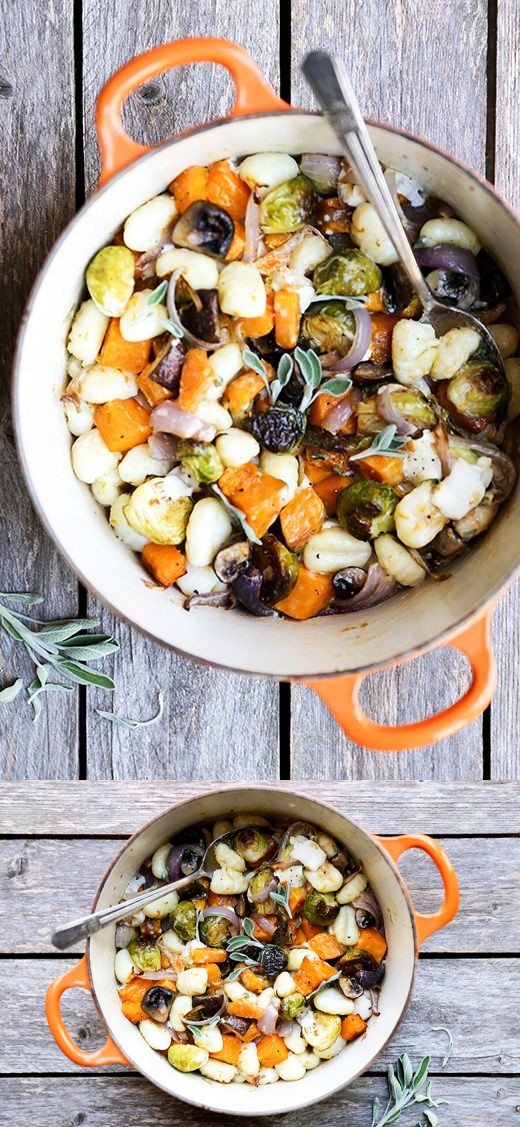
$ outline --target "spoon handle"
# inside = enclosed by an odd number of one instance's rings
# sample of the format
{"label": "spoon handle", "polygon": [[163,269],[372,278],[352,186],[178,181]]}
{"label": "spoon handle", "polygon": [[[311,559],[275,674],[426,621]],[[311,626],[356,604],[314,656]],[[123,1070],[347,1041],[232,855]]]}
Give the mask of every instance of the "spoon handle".
{"label": "spoon handle", "polygon": [[64,950],[81,940],[93,934],[110,923],[120,921],[151,902],[161,899],[173,892],[183,889],[204,874],[202,868],[190,875],[156,889],[148,889],[132,898],[75,920],[60,926],[55,930],[52,936],[52,942],[55,947]]}
{"label": "spoon handle", "polygon": [[435,300],[422,275],[405,232],[396,206],[386,182],[343,62],[323,51],[313,51],[307,55],[302,65],[302,70],[337,137],[348,160],[378,215],[399,256],[403,267],[426,312],[435,306]]}

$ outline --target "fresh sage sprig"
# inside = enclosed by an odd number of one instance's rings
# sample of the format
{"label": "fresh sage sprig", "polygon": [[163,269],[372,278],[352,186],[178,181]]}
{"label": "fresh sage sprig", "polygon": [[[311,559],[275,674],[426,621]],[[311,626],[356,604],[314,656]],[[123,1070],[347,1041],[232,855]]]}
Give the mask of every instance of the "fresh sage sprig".
{"label": "fresh sage sprig", "polygon": [[243,921],[243,928],[244,934],[234,936],[227,941],[226,948],[227,952],[231,960],[245,962],[251,965],[256,965],[256,963],[248,957],[241,954],[244,949],[252,946],[262,951],[263,949],[263,944],[253,936],[254,926],[254,921],[247,917]]}
{"label": "fresh sage sprig", "polygon": [[243,362],[263,379],[270,397],[271,404],[275,405],[282,391],[290,381],[296,359],[304,384],[304,389],[299,409],[303,413],[310,407],[318,395],[324,393],[337,397],[345,394],[352,388],[352,381],[348,375],[340,375],[322,383],[323,373],[319,357],[313,349],[305,350],[297,346],[292,357],[288,352],[282,355],[278,364],[276,377],[270,384],[268,381],[265,366],[259,357],[248,348],[243,351]]}
{"label": "fresh sage sprig", "polygon": [[350,457],[350,461],[360,460],[375,454],[401,457],[405,457],[405,452],[402,448],[408,441],[408,437],[397,435],[395,424],[390,424],[383,429],[380,433],[376,435],[370,445],[359,452]]}
{"label": "fresh sage sprig", "polygon": [[280,905],[290,919],[292,919],[292,913],[289,907],[290,885],[279,884],[278,890],[270,893],[270,898]]}
{"label": "fresh sage sprig", "polygon": [[192,1035],[200,1037],[204,1029],[205,1030],[211,1030],[217,1025],[220,1019],[220,1015],[217,1015],[209,1021],[204,1023],[204,1025],[187,1022],[183,1019],[186,1028],[189,1029]]}
{"label": "fresh sage sprig", "polygon": [[[137,320],[141,321],[145,321],[151,311],[151,307],[162,303],[166,296],[168,288],[168,282],[163,279],[158,285],[147,297],[144,309]],[[165,331],[178,338],[181,338],[183,334],[179,326],[169,318],[167,317],[161,319],[161,326]]]}
{"label": "fresh sage sprig", "polygon": [[[33,708],[35,720],[40,716],[42,703],[42,694],[70,692],[74,684],[94,685],[112,691],[115,687],[113,680],[108,676],[88,667],[89,662],[110,655],[119,649],[119,644],[108,634],[83,632],[101,625],[98,620],[84,618],[47,621],[31,617],[21,611],[12,609],[11,604],[32,607],[42,603],[42,595],[10,592],[0,594],[0,623],[8,634],[16,641],[22,644],[34,664],[36,676],[27,687],[28,699]],[[0,693],[0,701],[8,703],[15,699],[24,687],[23,679],[17,678],[14,683],[4,688]],[[49,680],[52,670],[61,677],[61,681]]]}
{"label": "fresh sage sprig", "polygon": [[448,1100],[442,1098],[434,1099],[432,1092],[432,1082],[428,1078],[428,1071],[431,1061],[431,1056],[424,1057],[415,1073],[408,1054],[404,1053],[399,1058],[395,1069],[390,1065],[387,1071],[388,1101],[381,1115],[381,1102],[377,1096],[373,1102],[371,1127],[386,1127],[387,1124],[394,1123],[405,1109],[415,1104],[426,1104],[421,1110],[429,1127],[437,1127],[438,1119],[434,1110],[442,1104],[448,1104]]}

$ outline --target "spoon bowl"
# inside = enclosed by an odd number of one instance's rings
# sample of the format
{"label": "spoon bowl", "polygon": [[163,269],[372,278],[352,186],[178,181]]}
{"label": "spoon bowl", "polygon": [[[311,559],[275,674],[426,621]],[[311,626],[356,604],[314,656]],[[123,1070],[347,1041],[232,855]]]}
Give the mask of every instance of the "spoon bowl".
{"label": "spoon bowl", "polygon": [[307,55],[302,65],[302,70],[335,134],[344,153],[377,213],[398,255],[403,268],[423,307],[422,322],[431,324],[438,338],[452,329],[471,328],[479,334],[489,361],[506,378],[502,357],[490,331],[478,318],[467,312],[441,302],[435,298],[421,272],[382,170],[367,129],[355,94],[342,61],[323,51],[313,51]]}
{"label": "spoon bowl", "polygon": [[[55,929],[52,936],[52,944],[60,950],[65,950],[79,941],[90,936],[112,922],[118,922],[140,910],[149,904],[187,887],[202,877],[212,877],[217,869],[221,868],[216,855],[217,848],[221,843],[232,847],[238,831],[233,830],[213,840],[205,851],[199,868],[189,875],[160,886],[149,888],[130,899],[62,925]],[[250,827],[257,830],[261,827]]]}

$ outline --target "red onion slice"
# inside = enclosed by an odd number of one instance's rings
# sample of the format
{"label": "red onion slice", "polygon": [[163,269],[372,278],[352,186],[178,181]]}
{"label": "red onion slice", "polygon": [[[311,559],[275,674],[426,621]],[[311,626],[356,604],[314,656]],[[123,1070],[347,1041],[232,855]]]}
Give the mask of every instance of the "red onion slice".
{"label": "red onion slice", "polygon": [[269,1035],[274,1033],[275,1031],[280,1005],[280,999],[274,997],[268,1004],[262,1015],[258,1020],[258,1029],[264,1034]]}
{"label": "red onion slice", "polygon": [[300,163],[301,172],[313,182],[319,192],[328,192],[336,190],[337,181],[341,171],[341,157],[319,153],[303,153]]}
{"label": "red onion slice", "polygon": [[148,440],[148,444],[152,457],[159,459],[171,459],[175,457],[177,444],[173,435],[158,432],[154,432]]}
{"label": "red onion slice", "polygon": [[205,423],[194,414],[181,410],[174,401],[168,400],[155,407],[150,416],[150,420],[153,430],[183,438],[194,438],[204,442],[211,442],[215,436],[215,428]]}
{"label": "red onion slice", "polygon": [[130,925],[123,922],[116,925],[115,934],[115,946],[119,949],[126,948],[131,940],[136,936],[136,929]]}
{"label": "red onion slice", "polygon": [[355,408],[361,397],[359,389],[353,388],[332,407],[323,420],[321,425],[323,429],[327,430],[331,433],[335,434],[339,432],[344,424],[351,418],[355,411]]}
{"label": "red onion slice", "polygon": [[242,261],[247,262],[254,262],[258,258],[260,251],[261,238],[260,219],[260,209],[253,190],[250,195],[246,209],[244,222],[245,230],[245,248],[242,257]]}
{"label": "red onion slice", "polygon": [[397,384],[387,384],[378,391],[376,402],[378,413],[383,420],[389,424],[395,425],[397,434],[405,436],[415,435],[417,432],[417,426],[408,422],[398,411],[394,405],[392,397],[392,391],[397,389],[402,390],[402,386]]}
{"label": "red onion slice", "polygon": [[277,1022],[276,1031],[280,1037],[288,1037],[292,1033],[295,1022],[291,1019],[283,1019]]}
{"label": "red onion slice", "polygon": [[366,890],[357,898],[352,902],[352,906],[356,909],[368,911],[374,918],[376,928],[381,929],[383,924],[383,918],[380,906],[378,901],[374,894],[371,890]]}
{"label": "red onion slice", "polygon": [[490,457],[493,464],[493,479],[492,486],[496,492],[493,499],[500,503],[506,500],[510,494],[517,480],[517,471],[513,462],[505,452],[492,444],[484,441],[476,441],[463,437],[449,435],[450,448],[455,448],[460,445],[471,449],[480,456]]}
{"label": "red onion slice", "polygon": [[169,882],[177,881],[180,877],[181,873],[181,863],[183,854],[188,847],[188,844],[181,844],[176,846],[173,846],[168,855],[166,867],[167,868]]}
{"label": "red onion slice", "polygon": [[421,247],[414,250],[414,255],[419,266],[431,269],[443,269],[466,275],[476,281],[480,280],[480,272],[474,255],[467,249],[451,244],[441,244],[430,247]]}
{"label": "red onion slice", "polygon": [[141,254],[136,263],[135,268],[137,274],[144,278],[151,277],[155,271],[153,265],[157,259],[164,251],[173,249],[173,244],[169,239],[160,241],[154,248]]}
{"label": "red onion slice", "polygon": [[396,588],[396,582],[377,564],[371,564],[368,569],[367,578],[363,587],[353,598],[335,603],[324,610],[318,616],[336,615],[369,608],[378,604],[394,595]]}
{"label": "red onion slice", "polygon": [[140,971],[136,977],[147,980],[154,981],[158,981],[162,979],[172,978],[172,972],[170,968],[165,968],[165,969],[154,971]]}
{"label": "red onion slice", "polygon": [[223,342],[220,338],[215,342],[209,342],[197,337],[193,334],[184,326],[182,322],[176,306],[176,289],[177,283],[182,272],[176,269],[171,275],[168,284],[167,297],[166,299],[169,318],[178,329],[185,341],[193,347],[201,348],[207,352],[211,352],[220,347]]}
{"label": "red onion slice", "polygon": [[269,938],[273,936],[277,928],[277,922],[267,918],[268,917],[254,917],[255,921],[260,929],[262,929]]}
{"label": "red onion slice", "polygon": [[271,892],[276,891],[278,884],[277,880],[274,877],[263,890],[256,894],[252,893],[249,889],[248,894],[251,901],[256,904],[265,903],[269,897]]}
{"label": "red onion slice", "polygon": [[201,914],[202,919],[212,916],[217,916],[227,919],[236,929],[237,933],[239,933],[241,929],[241,922],[237,914],[230,907],[215,905],[204,909]]}
{"label": "red onion slice", "polygon": [[354,338],[350,350],[346,356],[331,360],[332,353],[321,357],[322,367],[328,371],[343,372],[349,371],[362,361],[370,346],[372,331],[370,313],[365,308],[360,306],[353,310],[356,326]]}

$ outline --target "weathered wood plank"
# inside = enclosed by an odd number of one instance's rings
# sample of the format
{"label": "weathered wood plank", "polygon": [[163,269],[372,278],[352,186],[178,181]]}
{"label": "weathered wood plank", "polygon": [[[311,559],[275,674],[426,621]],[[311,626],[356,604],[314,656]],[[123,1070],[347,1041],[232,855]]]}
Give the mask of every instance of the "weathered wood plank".
{"label": "weathered wood plank", "polygon": [[[414,1057],[432,1054],[435,1067],[442,1058],[447,1043],[444,1035],[431,1032],[432,1024],[450,1027],[454,1041],[454,1050],[447,1069],[451,1074],[508,1073],[520,1071],[520,1049],[517,1036],[517,993],[520,986],[520,961],[511,960],[420,960],[413,1000],[405,1020],[376,1069],[381,1072],[403,1052],[413,1049]],[[36,959],[30,962],[0,959],[0,989],[3,1002],[0,1023],[0,1073],[27,1074],[28,1059],[20,1053],[20,1044],[31,1044],[30,1072],[37,1074],[53,1072],[78,1074],[78,1067],[69,1061],[56,1046],[47,1025],[44,1009],[45,992],[51,980],[74,964],[72,960]],[[84,990],[66,992],[62,1002],[62,1010],[68,1030],[83,1050],[91,1052],[100,1048],[105,1038],[104,1029],[91,999]],[[488,991],[490,979],[507,979],[508,989],[502,997],[499,1014],[491,1007],[482,1007],[482,995]],[[102,1071],[109,1073],[130,1071],[121,1066],[109,1066]],[[16,993],[10,988],[13,981],[18,983]],[[456,994],[453,989],[454,977],[457,985]],[[466,1000],[464,1006],[459,1005],[462,997]]]}
{"label": "weathered wood plank", "polygon": [[[47,953],[53,951],[50,936],[53,926],[87,912],[98,884],[110,862],[122,843],[121,839],[33,839],[0,839],[0,954]],[[424,948],[427,953],[466,954],[493,952],[510,955],[520,948],[520,923],[516,907],[516,893],[520,863],[520,839],[507,838],[452,839],[445,844],[458,874],[461,886],[461,906],[454,922],[427,940]],[[427,913],[435,911],[442,901],[441,883],[428,858],[414,850],[402,859],[402,870],[417,909]],[[64,874],[72,874],[72,879],[64,880]],[[81,943],[74,951],[84,949]]]}
{"label": "weathered wood plank", "polygon": [[[492,835],[505,829],[510,834],[520,833],[520,785],[516,783],[501,784],[497,783],[387,782],[375,792],[373,782],[333,780],[331,781],[277,782],[276,786],[291,792],[295,790],[329,804],[379,833],[427,832],[434,835]],[[170,805],[216,789],[226,788],[230,783],[207,781],[144,782],[129,780],[124,782],[89,782],[59,783],[31,782],[30,786],[17,783],[0,783],[0,826],[4,834],[22,835],[26,837],[46,835],[69,837],[72,829],[84,836],[109,836],[130,834]]]}
{"label": "weathered wood plank", "polygon": [[[520,754],[518,737],[520,705],[520,682],[517,665],[518,639],[518,623],[520,616],[520,585],[517,580],[501,601],[495,614],[494,642],[500,669],[498,688],[491,709],[491,777],[498,779],[513,779],[520,777]],[[496,100],[497,104],[495,150],[495,183],[506,199],[518,209],[520,205],[520,169],[518,159],[520,140],[520,125],[516,111],[520,89],[520,80],[518,70],[518,56],[520,49],[520,28],[517,5],[500,0],[497,6]]]}
{"label": "weathered wood plank", "polygon": [[[10,1078],[2,1081],[3,1109],[10,1127],[27,1127],[27,1122],[38,1123],[38,1127],[56,1127],[59,1118],[60,1127],[107,1127],[107,1108],[112,1127],[227,1127],[230,1118],[200,1110],[167,1097],[139,1076],[101,1077],[76,1075],[72,1078]],[[451,1102],[441,1110],[443,1127],[481,1127],[483,1115],[495,1127],[511,1127],[520,1102],[520,1084],[517,1078],[459,1078],[444,1075],[434,1082],[434,1091]],[[383,1103],[387,1095],[386,1084],[382,1077],[366,1076],[355,1082],[350,1088],[319,1105],[298,1110],[284,1116],[284,1127],[315,1127],[317,1113],[322,1127],[343,1127],[347,1120],[349,1127],[365,1127],[370,1118],[373,1099],[378,1095]],[[277,1127],[280,1117],[240,1118],[242,1127]],[[413,1052],[413,1062],[418,1063],[419,1055]]]}
{"label": "weathered wood plank", "polygon": [[[158,647],[103,613],[104,621],[114,632],[122,647],[114,663],[117,687],[110,707],[123,715],[148,716],[154,710],[156,684],[166,690],[167,704],[163,721],[152,729],[132,730],[111,727],[97,717],[93,707],[108,707],[100,692],[90,693],[87,723],[89,743],[88,772],[90,778],[152,778],[177,776],[253,778],[259,774],[275,776],[278,772],[278,685],[242,678],[197,666]],[[94,101],[103,83],[124,61],[154,45],[182,36],[213,33],[239,40],[249,49],[273,85],[278,84],[278,59],[272,48],[278,37],[278,3],[270,0],[258,7],[230,5],[220,0],[201,6],[166,5],[156,0],[139,7],[88,0],[83,6],[85,143],[86,178],[89,191],[94,185],[99,165],[93,125]],[[126,118],[128,128],[145,141],[154,142],[197,123],[226,113],[231,103],[231,81],[222,67],[189,67],[153,81],[132,97]]]}
{"label": "weathered wood plank", "polygon": [[[2,331],[0,335],[0,495],[3,499],[0,514],[0,589],[10,591],[36,590],[45,596],[44,613],[51,617],[77,613],[77,582],[59,558],[32,510],[15,452],[8,403],[10,373],[15,336],[23,305],[42,261],[74,209],[74,97],[72,7],[68,5],[58,16],[53,0],[30,0],[22,6],[3,5],[0,20],[0,131],[3,139],[0,166],[0,209],[2,232],[0,251],[0,307],[2,311]],[[21,696],[11,705],[0,705],[0,774],[6,779],[32,776],[70,778],[77,775],[77,692],[69,695],[54,694],[47,699],[39,723],[32,725],[32,708]],[[33,666],[22,647],[3,633],[0,638],[0,675],[2,683],[8,683],[20,674],[28,684],[34,676]]]}
{"label": "weathered wood plank", "polygon": [[[410,0],[397,4],[360,4],[352,0],[331,3],[326,0],[293,0],[292,101],[308,107],[313,100],[299,69],[301,57],[311,47],[326,47],[345,58],[365,115],[417,132],[455,152],[481,171],[485,168],[487,0],[463,0],[455,6],[427,5]],[[307,690],[298,686],[292,689],[292,777],[432,778],[475,779],[482,777],[482,726],[480,721],[436,748],[426,747],[406,755],[369,753],[346,739],[322,703]],[[443,708],[464,691],[465,662],[452,651],[445,649],[406,666],[376,675],[367,682],[364,693],[366,710],[380,721],[394,724],[417,719]],[[447,45],[459,41],[464,42],[464,67],[460,67],[460,56]]]}

